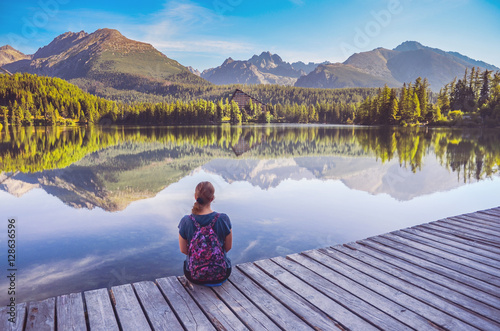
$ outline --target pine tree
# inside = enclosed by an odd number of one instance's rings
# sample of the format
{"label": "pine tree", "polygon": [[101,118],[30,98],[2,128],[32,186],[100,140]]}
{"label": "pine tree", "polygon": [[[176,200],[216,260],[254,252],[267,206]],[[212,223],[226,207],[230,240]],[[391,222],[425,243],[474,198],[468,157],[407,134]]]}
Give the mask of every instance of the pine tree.
{"label": "pine tree", "polygon": [[407,88],[406,83],[404,83],[402,89],[401,87],[401,92],[399,102],[399,109],[400,117],[401,121],[407,121],[408,107],[408,92]]}
{"label": "pine tree", "polygon": [[478,103],[478,107],[482,107],[488,100],[489,99],[490,85],[490,81],[491,71],[486,70],[483,72],[482,79],[482,85],[479,96]]}
{"label": "pine tree", "polygon": [[427,115],[429,107],[429,100],[428,95],[429,91],[429,84],[427,78],[426,78],[422,81],[421,77],[418,77],[415,83],[415,91],[417,95],[419,100],[421,113],[418,117],[425,118],[427,117]]}
{"label": "pine tree", "polygon": [[395,124],[399,122],[401,116],[400,115],[398,102],[396,90],[395,89],[391,89],[390,104],[390,115],[389,124]]}
{"label": "pine tree", "polygon": [[413,110],[410,117],[411,118],[410,122],[412,123],[416,123],[421,116],[421,108],[419,99],[417,93],[413,93],[411,105],[412,105],[412,110]]}
{"label": "pine tree", "polygon": [[238,105],[235,101],[231,101],[230,107],[231,111],[231,116],[230,116],[232,125],[233,124],[241,124],[242,122],[242,115]]}

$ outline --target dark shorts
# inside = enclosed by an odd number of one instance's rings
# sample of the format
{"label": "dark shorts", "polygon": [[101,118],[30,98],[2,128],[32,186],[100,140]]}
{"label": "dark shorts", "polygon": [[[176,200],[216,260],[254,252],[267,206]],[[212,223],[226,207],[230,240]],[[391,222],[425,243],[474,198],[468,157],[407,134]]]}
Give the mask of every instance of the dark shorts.
{"label": "dark shorts", "polygon": [[223,279],[219,280],[211,281],[200,281],[192,279],[190,271],[187,268],[187,261],[184,261],[184,266],[183,268],[185,277],[192,283],[194,284],[201,285],[210,285],[221,284],[226,281],[229,277],[231,273],[231,267],[230,267],[226,270],[226,274]]}

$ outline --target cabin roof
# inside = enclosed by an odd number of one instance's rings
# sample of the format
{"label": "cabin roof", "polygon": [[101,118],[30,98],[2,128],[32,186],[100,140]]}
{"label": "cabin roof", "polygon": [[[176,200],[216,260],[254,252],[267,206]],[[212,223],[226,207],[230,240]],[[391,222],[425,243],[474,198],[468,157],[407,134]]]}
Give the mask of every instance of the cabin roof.
{"label": "cabin roof", "polygon": [[241,90],[242,89],[236,89],[233,93],[232,98],[231,96],[230,103],[233,100],[235,96],[238,92],[242,93],[247,96],[254,101],[255,101],[265,106],[268,105],[258,99]]}

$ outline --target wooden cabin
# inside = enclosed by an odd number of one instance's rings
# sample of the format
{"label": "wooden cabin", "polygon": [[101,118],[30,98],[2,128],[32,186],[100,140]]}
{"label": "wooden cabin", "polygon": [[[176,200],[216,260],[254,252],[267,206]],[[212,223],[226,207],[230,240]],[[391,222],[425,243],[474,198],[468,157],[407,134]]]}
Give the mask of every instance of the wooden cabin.
{"label": "wooden cabin", "polygon": [[241,110],[246,109],[245,108],[249,103],[252,99],[252,103],[260,105],[261,109],[261,111],[265,112],[266,110],[266,104],[255,98],[246,93],[239,89],[236,89],[231,98],[229,102],[235,101],[238,105],[240,109]]}

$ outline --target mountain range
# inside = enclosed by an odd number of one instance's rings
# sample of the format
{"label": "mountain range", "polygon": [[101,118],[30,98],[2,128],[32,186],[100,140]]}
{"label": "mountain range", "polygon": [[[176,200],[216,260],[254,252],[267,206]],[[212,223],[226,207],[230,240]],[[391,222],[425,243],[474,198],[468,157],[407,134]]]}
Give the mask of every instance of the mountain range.
{"label": "mountain range", "polygon": [[[203,78],[217,85],[236,84],[265,84],[294,85],[298,78],[307,74],[314,70],[320,64],[310,62],[307,64],[300,62],[290,63],[283,61],[279,55],[268,52],[262,52],[259,56],[255,55],[247,61],[234,61],[231,57],[225,60],[221,66],[205,70],[199,75]],[[327,61],[322,64],[327,64]]]}
{"label": "mountain range", "polygon": [[[123,36],[119,31],[111,29],[100,29],[90,34],[82,31],[76,33],[68,32],[57,37],[49,44],[39,49],[32,56],[27,56],[19,52],[14,55],[13,49],[8,45],[7,51],[12,55],[10,63],[4,62],[3,67],[11,72],[25,72],[62,78],[68,80],[79,79],[85,82],[91,81],[100,83],[113,88],[129,90],[144,90],[148,93],[148,87],[165,86],[176,83],[185,83],[206,85],[210,83],[192,73],[178,62],[169,58],[149,44],[131,40]],[[0,59],[7,58],[6,51],[2,50],[0,54]]]}
{"label": "mountain range", "polygon": [[433,91],[437,91],[456,77],[463,77],[466,68],[478,67],[484,70],[500,70],[499,68],[481,61],[475,60],[456,52],[446,52],[438,49],[425,46],[415,41],[406,41],[392,50],[382,48],[378,48],[371,51],[352,54],[344,63],[326,64],[320,65],[311,73],[298,79],[294,86],[301,87],[325,88],[366,87],[381,87],[386,84],[391,87],[401,87],[403,83],[413,82],[417,77],[427,78]]}
{"label": "mountain range", "polygon": [[247,60],[226,59],[221,66],[200,71],[186,67],[155,49],[152,45],[126,38],[119,31],[111,29],[100,29],[92,33],[80,32],[67,32],[57,37],[49,44],[39,49],[32,55],[26,55],[8,45],[0,47],[0,66],[11,72],[26,72],[63,78],[86,89],[90,86],[99,86],[128,91],[132,90],[163,95],[169,94],[171,89],[179,84],[197,85],[254,84],[268,84],[291,85],[298,87],[323,88],[367,87],[381,87],[386,84],[391,87],[399,87],[420,77],[428,79],[431,89],[437,91],[456,77],[463,77],[466,68],[476,67],[495,71],[500,69],[484,62],[472,59],[456,52],[448,52],[435,48],[428,47],[414,41],[407,41],[393,49],[378,48],[370,51],[355,53],[342,63],[285,62],[279,55],[266,52],[253,56]]}

